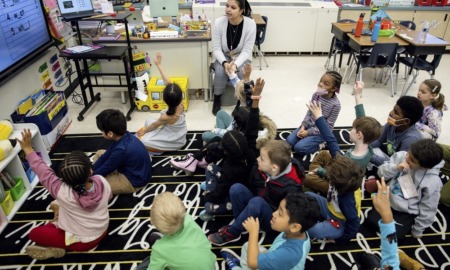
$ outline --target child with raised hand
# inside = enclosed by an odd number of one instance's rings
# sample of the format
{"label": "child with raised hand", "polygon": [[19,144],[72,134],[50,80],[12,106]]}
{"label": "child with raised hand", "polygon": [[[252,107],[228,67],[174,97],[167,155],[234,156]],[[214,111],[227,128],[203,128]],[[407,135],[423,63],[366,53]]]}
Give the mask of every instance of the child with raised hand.
{"label": "child with raised hand", "polygon": [[136,132],[136,134],[141,140],[150,152],[156,155],[162,154],[165,151],[173,151],[178,150],[185,145],[186,141],[187,128],[185,120],[184,107],[182,102],[183,98],[183,94],[181,89],[176,83],[171,83],[169,79],[166,75],[161,65],[162,56],[158,53],[154,63],[158,68],[166,86],[163,92],[163,99],[169,108],[162,110],[159,119],[150,119],[145,122],[145,126]]}
{"label": "child with raised hand", "polygon": [[423,114],[419,121],[415,125],[422,134],[423,138],[427,138],[437,140],[440,134],[442,121],[443,112],[445,105],[445,99],[444,95],[440,92],[441,88],[441,84],[438,80],[432,79],[427,79],[420,84],[418,93],[417,98],[421,101],[424,108]]}
{"label": "child with raised hand", "polygon": [[253,100],[252,108],[250,108],[246,129],[244,134],[237,131],[230,131],[225,134],[220,144],[223,149],[225,160],[222,167],[212,163],[206,170],[206,181],[201,185],[204,190],[205,208],[200,214],[200,218],[205,221],[213,219],[215,215],[224,213],[230,210],[227,206],[229,202],[229,191],[231,186],[236,183],[243,183],[248,179],[259,152],[256,146],[256,142],[259,124],[259,100],[265,84],[264,79],[258,78],[254,87],[251,88]]}
{"label": "child with raised hand", "polygon": [[[321,102],[323,110],[323,116],[326,121],[328,126],[332,130],[341,108],[341,104],[337,97],[336,93],[339,93],[342,77],[338,72],[332,71],[328,71],[321,77],[316,91],[313,95],[311,101]],[[310,111],[308,111],[299,128],[295,129],[287,138],[286,140],[293,148],[296,153],[302,156],[313,153],[320,150],[320,145],[325,141],[315,124],[315,119]]]}
{"label": "child with raised hand", "polygon": [[203,231],[188,213],[186,213],[186,209],[183,203],[178,196],[170,192],[164,192],[159,194],[154,198],[150,212],[150,219],[153,226],[163,235],[161,239],[156,240],[152,246],[151,255],[147,258],[136,268],[137,270],[154,269],[182,269],[189,270],[193,269],[200,270],[208,270],[215,269],[216,257],[211,250],[211,245],[208,241]]}
{"label": "child with raised hand", "polygon": [[[223,109],[219,110],[216,115],[216,122],[215,126],[211,131],[207,131],[202,134],[202,139],[205,143],[211,141],[214,137],[218,137],[222,138],[224,134],[228,131],[233,130],[238,130],[244,132],[246,127],[246,123],[248,116],[248,110],[244,107],[248,107],[246,103],[242,103],[238,101],[238,102],[231,115]],[[239,88],[238,84],[243,87],[245,82],[250,82],[250,77],[252,70],[251,64],[245,64],[242,70],[243,76],[243,80],[241,80],[236,76],[232,82],[235,89]]]}
{"label": "child with raised hand", "polygon": [[[268,250],[258,244],[259,229],[259,219],[252,217],[247,218],[243,224],[244,228],[249,232],[249,241],[243,245],[240,260],[234,252],[226,248],[221,250],[221,254],[230,268],[234,270],[241,269],[276,269],[280,270],[297,269],[305,269],[305,262],[311,247],[311,243],[307,230],[312,226],[317,223],[320,217],[319,210],[319,206],[315,200],[300,192],[294,192],[288,194],[280,203],[277,210],[273,213],[271,221],[271,228],[275,231],[280,232]],[[230,267],[239,264],[241,267]]]}
{"label": "child with raised hand", "polygon": [[381,182],[377,180],[377,188],[378,192],[372,194],[372,200],[374,208],[380,216],[380,220],[377,222],[380,229],[381,237],[380,235],[381,245],[381,260],[375,254],[369,253],[363,253],[357,261],[358,269],[386,269],[399,270],[400,268],[398,245],[394,218],[390,207],[389,196],[390,198],[389,186],[387,186],[383,176]]}
{"label": "child with raised hand", "polygon": [[[363,105],[361,96],[364,84],[361,80],[355,83],[353,91],[356,105],[355,108],[356,118],[353,122],[350,134],[350,141],[356,145],[350,149],[343,155],[348,157],[357,163],[363,173],[365,172],[367,166],[373,155],[373,151],[369,144],[378,138],[382,132],[382,126],[375,118],[366,116]],[[327,194],[329,187],[329,182],[327,178],[327,172],[325,168],[335,156],[341,154],[339,146],[335,138],[322,115],[321,103],[312,102],[306,105],[316,120],[315,123],[317,127],[327,143],[330,151],[320,151],[314,158],[309,168],[309,172],[305,178],[304,186],[314,191],[318,191],[323,195]]]}
{"label": "child with raised hand", "polygon": [[59,170],[61,178],[41,159],[33,149],[30,130],[25,128],[22,132],[22,139],[17,139],[26,156],[26,158],[34,172],[36,172],[40,182],[59,203],[59,213],[58,220],[32,229],[29,234],[29,239],[37,244],[26,247],[26,253],[32,258],[38,260],[63,257],[66,251],[87,251],[95,248],[106,235],[109,222],[108,202],[112,197],[111,189],[106,179],[99,175],[92,175],[92,166],[90,160],[83,152],[75,151],[68,154],[61,163]]}
{"label": "child with raised hand", "polygon": [[[437,212],[442,182],[439,176],[439,170],[444,166],[442,147],[431,139],[422,139],[413,143],[408,152],[402,151],[396,153],[386,162],[378,168],[378,175],[389,180],[390,192],[390,201],[392,210],[396,224],[397,237],[402,238],[409,232],[416,238],[420,238],[426,228],[432,225]],[[370,211],[366,220],[376,228],[380,216],[375,211]],[[408,189],[400,182],[408,183],[414,187],[412,189]]]}

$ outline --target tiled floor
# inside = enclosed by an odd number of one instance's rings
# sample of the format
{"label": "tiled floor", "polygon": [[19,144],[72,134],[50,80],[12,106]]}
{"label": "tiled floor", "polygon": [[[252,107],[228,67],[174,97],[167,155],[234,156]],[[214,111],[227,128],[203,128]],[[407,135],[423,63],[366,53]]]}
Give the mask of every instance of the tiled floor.
{"label": "tiled floor", "polygon": [[[258,67],[253,67],[252,78],[263,77],[266,83],[261,104],[261,110],[275,121],[279,128],[293,128],[298,126],[305,115],[306,109],[305,105],[315,90],[319,79],[325,71],[324,64],[327,56],[272,56],[266,57],[269,67],[265,67],[260,71]],[[398,91],[397,96],[391,98],[389,82],[387,86],[374,83],[374,73],[370,70],[365,70],[363,79],[366,85],[363,96],[365,104],[366,114],[374,117],[384,125],[388,114],[399,97],[405,81],[403,67],[401,67],[398,83]],[[90,133],[99,132],[95,123],[95,116],[101,111],[108,108],[116,108],[122,110],[125,114],[128,110],[129,105],[121,103],[120,94],[116,92],[103,92],[101,101],[93,106],[85,116],[84,121],[78,121],[77,116],[82,107],[69,101],[70,114],[73,120],[71,125],[66,133]],[[215,122],[214,117],[211,113],[212,102],[204,102],[202,98],[197,100],[194,96],[190,101],[189,109],[186,113],[188,130],[204,130],[211,129]],[[335,126],[350,126],[354,118],[354,99],[351,94],[352,84],[342,84],[339,96],[342,108]],[[441,92],[450,99],[450,55],[444,55],[435,77],[442,83],[443,87]],[[128,122],[128,129],[133,132],[139,129],[148,118],[158,118],[160,113],[155,113],[135,111],[132,115],[132,120]],[[438,142],[450,144],[450,129],[448,112],[445,112],[443,120],[443,130]],[[416,83],[411,88],[408,95],[416,95],[419,84],[422,80],[429,78],[427,73],[421,72]],[[233,106],[223,108],[231,112]],[[345,73],[343,67],[341,74]],[[258,63],[257,58],[254,63]],[[170,70],[166,72],[170,75]]]}

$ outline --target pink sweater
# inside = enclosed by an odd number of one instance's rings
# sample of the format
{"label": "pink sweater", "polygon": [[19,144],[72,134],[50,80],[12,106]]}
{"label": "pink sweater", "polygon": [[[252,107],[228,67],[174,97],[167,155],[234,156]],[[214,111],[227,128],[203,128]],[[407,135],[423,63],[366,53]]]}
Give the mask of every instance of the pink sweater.
{"label": "pink sweater", "polygon": [[97,238],[106,231],[109,223],[108,201],[112,198],[111,188],[105,178],[99,175],[90,176],[90,179],[94,184],[92,189],[88,192],[87,196],[81,196],[68,185],[64,183],[46,163],[34,152],[26,156],[29,162],[31,167],[38,177],[41,183],[58,202],[60,207],[58,221],[56,225],[66,232],[66,242],[70,238],[75,239],[81,242],[89,242]]}

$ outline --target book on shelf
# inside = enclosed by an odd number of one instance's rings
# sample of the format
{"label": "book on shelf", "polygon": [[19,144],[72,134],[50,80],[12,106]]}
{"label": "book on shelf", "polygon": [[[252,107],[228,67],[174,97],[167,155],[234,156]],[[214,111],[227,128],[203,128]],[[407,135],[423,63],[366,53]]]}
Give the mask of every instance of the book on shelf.
{"label": "book on shelf", "polygon": [[86,44],[84,45],[79,45],[67,48],[63,50],[64,52],[73,54],[82,53],[88,52],[91,51],[105,47],[103,46],[105,45],[97,44]]}

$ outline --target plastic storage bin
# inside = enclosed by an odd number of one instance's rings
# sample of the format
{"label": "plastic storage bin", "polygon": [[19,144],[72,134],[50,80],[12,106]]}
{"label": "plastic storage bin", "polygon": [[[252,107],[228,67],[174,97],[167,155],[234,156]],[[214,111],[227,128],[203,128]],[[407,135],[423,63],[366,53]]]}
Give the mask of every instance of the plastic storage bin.
{"label": "plastic storage bin", "polygon": [[15,201],[19,200],[21,197],[25,192],[25,187],[22,178],[14,178],[16,184],[12,189],[8,190],[10,193],[12,198],[14,202]]}
{"label": "plastic storage bin", "polygon": [[4,201],[0,203],[3,210],[6,215],[9,215],[11,212],[14,206],[14,202],[9,191],[6,191],[6,197]]}

